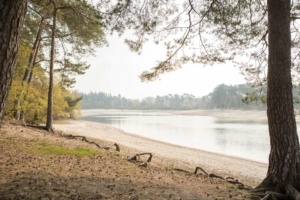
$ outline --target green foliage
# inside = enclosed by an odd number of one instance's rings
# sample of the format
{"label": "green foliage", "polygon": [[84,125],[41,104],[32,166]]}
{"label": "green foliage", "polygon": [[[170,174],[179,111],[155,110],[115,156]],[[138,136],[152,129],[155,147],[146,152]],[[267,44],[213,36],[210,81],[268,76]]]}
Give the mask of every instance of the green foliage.
{"label": "green foliage", "polygon": [[66,111],[71,119],[75,119],[80,116],[80,106],[79,102],[82,100],[82,96],[81,96],[75,92],[73,92],[65,91],[65,96],[64,100],[67,102],[68,106],[66,110]]}
{"label": "green foliage", "polygon": [[61,78],[60,83],[60,85],[68,88],[72,87],[76,82],[74,76],[81,75],[82,75],[86,72],[85,71],[89,69],[90,65],[89,65],[85,62],[77,62],[75,63],[68,59],[64,59],[64,60],[61,64],[62,67],[58,69],[54,70],[59,73]]}
{"label": "green foliage", "polygon": [[[11,89],[9,95],[6,108],[6,114],[12,116],[15,114],[17,105],[27,120],[30,121],[41,121],[45,120],[46,116],[48,91],[48,78],[44,69],[40,67],[35,68],[30,84],[22,81],[26,65],[23,63],[27,63],[30,52],[30,48],[23,43],[20,47],[18,60],[14,78]],[[81,100],[76,95],[66,90],[57,84],[54,87],[54,96],[53,100],[54,104],[53,109],[53,119],[70,118],[68,117],[76,118],[80,113],[75,111],[81,108],[76,104]],[[18,105],[15,104],[20,98],[23,99]]]}
{"label": "green foliage", "polygon": [[[58,8],[57,19],[56,45],[55,75],[53,97],[53,119],[70,118],[77,118],[80,114],[80,108],[78,102],[82,99],[77,95],[73,94],[67,90],[75,83],[75,76],[84,74],[86,70],[90,67],[82,58],[92,54],[95,48],[100,46],[105,42],[102,22],[100,13],[93,4],[84,0],[74,0],[70,1],[62,0],[53,0]],[[21,40],[18,63],[16,68],[13,82],[6,110],[6,114],[13,116],[17,113],[22,113],[26,120],[41,121],[45,120],[48,98],[48,84],[49,80],[47,72],[51,39],[50,41],[52,17],[54,7],[49,1],[43,0],[30,0],[28,4],[28,10],[24,24],[24,29]],[[36,58],[34,51],[37,51]]]}
{"label": "green foliage", "polygon": [[64,92],[62,88],[58,85],[54,85],[53,92],[53,119],[64,119],[68,117],[68,113],[66,111],[68,108],[68,104],[65,100]]}
{"label": "green foliage", "polygon": [[47,98],[47,87],[39,87],[39,85],[30,84],[32,85],[28,85],[26,92],[26,96],[22,102],[20,107],[23,111],[26,119],[30,121],[40,121],[44,120],[46,116]]}

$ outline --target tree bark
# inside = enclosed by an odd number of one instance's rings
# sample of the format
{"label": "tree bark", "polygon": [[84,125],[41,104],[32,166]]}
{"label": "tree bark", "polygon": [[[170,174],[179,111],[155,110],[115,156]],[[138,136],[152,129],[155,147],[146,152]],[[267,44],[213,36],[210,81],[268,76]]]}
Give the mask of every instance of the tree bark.
{"label": "tree bark", "polygon": [[50,61],[49,80],[48,100],[47,116],[46,127],[49,131],[52,131],[53,121],[53,114],[52,116],[53,110],[53,85],[54,79],[53,75],[54,69],[55,49],[55,38],[56,28],[57,10],[56,5],[54,1],[52,1],[53,7],[53,20],[52,29],[51,42]]}
{"label": "tree bark", "polygon": [[268,20],[269,42],[268,74],[267,111],[269,130],[271,149],[269,157],[269,166],[266,178],[260,186],[263,187],[267,186],[271,187],[275,190],[283,192],[286,185],[290,184],[299,190],[299,178],[300,173],[298,169],[299,148],[299,144],[293,105],[291,67],[291,45],[290,22],[290,0],[268,0]]}
{"label": "tree bark", "polygon": [[15,1],[7,0],[0,0],[0,128],[1,126],[2,118],[3,118],[5,102],[7,98],[10,88],[15,67],[16,63],[17,55],[20,39],[21,32],[26,11],[27,4],[27,0],[13,0]]}

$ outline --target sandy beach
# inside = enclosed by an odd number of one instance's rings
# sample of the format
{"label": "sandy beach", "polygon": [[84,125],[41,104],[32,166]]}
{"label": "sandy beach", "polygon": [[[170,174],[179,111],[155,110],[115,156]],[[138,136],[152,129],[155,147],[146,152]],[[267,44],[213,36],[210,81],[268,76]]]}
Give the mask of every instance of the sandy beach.
{"label": "sandy beach", "polygon": [[[103,140],[121,145],[121,148],[129,153],[140,152],[151,152],[154,156],[154,162],[163,165],[173,163],[174,166],[191,170],[195,169],[195,167],[200,166],[208,172],[226,176],[236,177],[250,185],[255,186],[265,177],[267,170],[267,164],[219,154],[174,145],[153,140],[134,135],[104,124],[77,120],[78,121],[66,121],[63,123],[56,123],[54,127],[59,130],[76,135],[80,135]],[[172,113],[184,115],[202,115],[222,117],[229,117],[236,120],[246,119],[257,120],[266,120],[266,115],[265,111],[225,111],[221,112],[217,110],[209,111],[168,111]],[[120,112],[117,110],[113,111],[99,110],[84,110],[82,112],[83,116],[96,115],[97,113],[114,112]]]}

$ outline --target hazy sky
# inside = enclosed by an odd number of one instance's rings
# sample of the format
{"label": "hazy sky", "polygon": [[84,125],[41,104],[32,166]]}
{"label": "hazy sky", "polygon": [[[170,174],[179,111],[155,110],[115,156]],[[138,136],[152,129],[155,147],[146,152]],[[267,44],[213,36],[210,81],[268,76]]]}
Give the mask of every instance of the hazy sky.
{"label": "hazy sky", "polygon": [[141,82],[139,76],[142,72],[155,66],[156,62],[165,58],[164,47],[151,44],[146,44],[141,55],[130,51],[123,39],[116,36],[108,36],[109,47],[101,47],[96,53],[95,57],[91,57],[87,58],[88,63],[92,65],[85,75],[81,75],[76,78],[77,82],[75,86],[76,90],[87,93],[91,91],[96,92],[100,91],[114,95],[121,95],[127,98],[142,98],[150,96],[173,94],[182,94],[187,93],[192,94],[197,97],[203,96],[213,91],[216,86],[223,83],[232,85],[236,84],[245,83],[244,77],[240,73],[238,69],[230,65],[226,65],[204,66],[200,64],[188,64],[184,66],[176,71],[161,75],[159,80],[151,82]]}

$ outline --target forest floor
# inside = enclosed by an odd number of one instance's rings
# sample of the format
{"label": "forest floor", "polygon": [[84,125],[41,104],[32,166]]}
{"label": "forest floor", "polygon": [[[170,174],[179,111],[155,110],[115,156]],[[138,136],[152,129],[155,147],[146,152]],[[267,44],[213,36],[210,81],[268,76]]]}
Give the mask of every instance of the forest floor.
{"label": "forest floor", "polygon": [[[121,152],[117,152],[113,147],[108,150],[98,147],[94,144],[83,141],[79,139],[72,139],[61,136],[65,134],[59,130],[52,134],[46,131],[22,125],[12,121],[4,121],[3,125],[0,131],[0,199],[114,199],[185,199],[190,200],[195,199],[199,200],[204,199],[212,200],[231,199],[249,199],[249,191],[245,189],[240,189],[242,184],[233,184],[220,178],[208,177],[201,169],[196,176],[191,169],[178,165],[174,165],[171,159],[162,163],[155,160],[160,158],[154,156],[151,162],[147,163],[147,166],[137,163],[128,161],[128,156],[137,151],[128,147],[121,146]],[[92,141],[103,146],[109,146],[113,143],[104,140],[87,138],[88,141]],[[148,158],[141,157],[142,161]]]}

